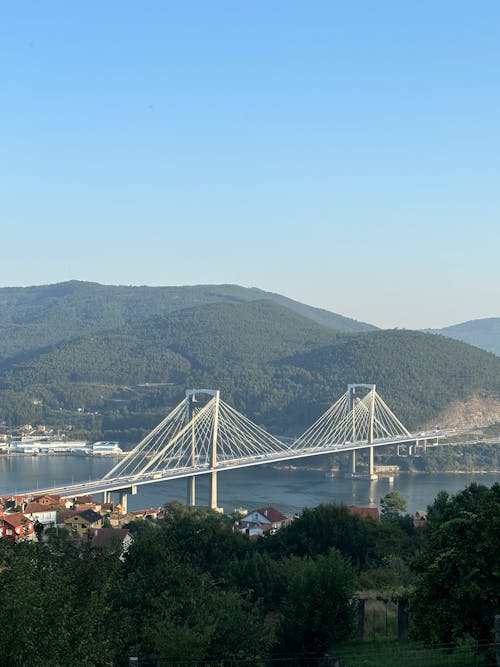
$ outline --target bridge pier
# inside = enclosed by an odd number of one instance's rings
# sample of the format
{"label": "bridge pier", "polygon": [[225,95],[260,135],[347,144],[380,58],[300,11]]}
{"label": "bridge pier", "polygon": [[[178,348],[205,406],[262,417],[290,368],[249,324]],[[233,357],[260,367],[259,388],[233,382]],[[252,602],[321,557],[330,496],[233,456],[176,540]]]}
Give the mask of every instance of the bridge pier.
{"label": "bridge pier", "polygon": [[187,506],[196,506],[196,476],[192,476],[187,478]]}
{"label": "bridge pier", "polygon": [[128,495],[137,495],[137,485],[132,485],[131,487],[127,487],[122,489],[118,489],[117,491],[120,495],[120,500],[121,514],[127,514],[128,510]]}
{"label": "bridge pier", "polygon": [[217,484],[217,471],[212,471],[210,477],[210,487],[209,498],[210,508],[216,510],[218,509],[217,501],[218,503],[217,494],[218,489]]}
{"label": "bridge pier", "polygon": [[127,514],[128,510],[128,505],[127,498],[128,500],[128,495],[125,491],[121,491],[120,494],[120,498],[121,514]]}
{"label": "bridge pier", "polygon": [[375,475],[374,466],[374,447],[370,445],[369,450],[369,476],[371,480]]}
{"label": "bridge pier", "polygon": [[111,492],[109,491],[104,491],[103,494],[103,502],[104,504],[112,502],[111,501]]}
{"label": "bridge pier", "polygon": [[367,472],[357,472],[356,467],[356,450],[351,450],[351,469],[349,473],[346,473],[346,476],[355,479],[374,481],[378,479],[377,473],[375,473],[374,464],[374,446],[368,447],[369,457],[368,464],[368,468]]}

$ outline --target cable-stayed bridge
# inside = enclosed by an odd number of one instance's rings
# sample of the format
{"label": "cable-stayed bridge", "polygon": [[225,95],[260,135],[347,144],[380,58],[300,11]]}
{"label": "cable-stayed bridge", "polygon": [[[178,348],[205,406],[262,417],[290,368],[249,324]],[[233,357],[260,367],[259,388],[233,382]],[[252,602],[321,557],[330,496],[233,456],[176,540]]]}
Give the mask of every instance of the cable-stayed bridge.
{"label": "cable-stayed bridge", "polygon": [[30,495],[58,494],[65,498],[102,492],[106,502],[112,492],[120,492],[122,508],[126,511],[127,495],[137,493],[138,486],[186,477],[188,482],[187,501],[192,505],[196,504],[196,477],[205,474],[210,474],[210,507],[217,508],[217,474],[221,471],[344,451],[352,451],[352,472],[356,473],[356,450],[369,449],[369,477],[374,478],[374,447],[431,440],[446,436],[449,431],[435,431],[431,434],[411,434],[394,414],[377,392],[375,384],[349,384],[346,392],[314,423],[301,435],[291,442],[273,436],[222,400],[218,390],[198,389],[187,390],[185,398],[132,450],[113,467],[102,479],[32,491]]}

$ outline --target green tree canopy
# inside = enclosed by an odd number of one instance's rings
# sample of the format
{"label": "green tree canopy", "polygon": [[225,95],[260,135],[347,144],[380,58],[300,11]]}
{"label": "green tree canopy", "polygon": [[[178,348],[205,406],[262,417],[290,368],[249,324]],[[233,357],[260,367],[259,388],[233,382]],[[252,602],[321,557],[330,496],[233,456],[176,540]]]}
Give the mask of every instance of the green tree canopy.
{"label": "green tree canopy", "polygon": [[380,501],[381,509],[381,515],[384,520],[390,520],[397,519],[400,515],[402,513],[406,512],[407,506],[407,501],[398,491],[394,490],[386,494]]}
{"label": "green tree canopy", "polygon": [[500,588],[500,483],[489,488],[473,483],[463,491],[451,497],[441,492],[429,510],[429,540],[416,561],[415,567],[418,573],[418,583],[412,600],[411,611],[415,626],[415,633],[419,638],[436,642],[453,642],[469,637],[484,641],[491,641],[494,615],[499,612]]}

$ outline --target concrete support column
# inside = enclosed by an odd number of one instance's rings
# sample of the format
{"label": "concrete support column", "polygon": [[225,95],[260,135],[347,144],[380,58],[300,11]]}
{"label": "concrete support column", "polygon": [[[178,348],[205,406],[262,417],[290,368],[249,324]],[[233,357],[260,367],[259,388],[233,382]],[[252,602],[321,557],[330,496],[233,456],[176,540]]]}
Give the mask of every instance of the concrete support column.
{"label": "concrete support column", "polygon": [[111,501],[111,492],[109,491],[104,491],[103,494],[103,502],[104,504],[112,502]]}
{"label": "concrete support column", "polygon": [[121,513],[123,514],[127,514],[128,508],[127,498],[128,496],[127,492],[125,490],[121,490],[120,493],[120,497]]}
{"label": "concrete support column", "polygon": [[211,471],[210,482],[209,500],[211,509],[218,509],[217,501],[218,503],[217,494],[217,471]]}
{"label": "concrete support column", "polygon": [[375,473],[374,472],[374,447],[370,445],[369,450],[369,474],[371,478]]}
{"label": "concrete support column", "polygon": [[190,506],[196,506],[196,478],[193,474],[193,476],[187,478],[187,504]]}
{"label": "concrete support column", "polygon": [[353,450],[351,452],[351,473],[354,474],[356,473],[356,452],[357,451]]}

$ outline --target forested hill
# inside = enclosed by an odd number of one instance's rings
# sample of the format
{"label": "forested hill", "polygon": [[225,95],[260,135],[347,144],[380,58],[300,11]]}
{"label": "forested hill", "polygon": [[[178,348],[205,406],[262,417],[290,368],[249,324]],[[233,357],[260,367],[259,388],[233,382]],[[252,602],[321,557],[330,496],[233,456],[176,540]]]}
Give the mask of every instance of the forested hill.
{"label": "forested hill", "polygon": [[87,282],[71,281],[63,283],[41,286],[0,288],[0,361],[14,355],[89,333],[107,330],[131,323],[136,323],[156,315],[165,315],[182,309],[211,303],[226,302],[241,303],[265,299],[278,303],[314,321],[340,331],[360,331],[375,330],[373,326],[324,310],[311,307],[280,295],[253,288],[246,288],[235,285],[211,285],[168,287],[130,286],[111,286]]}
{"label": "forested hill", "polygon": [[298,434],[344,392],[348,382],[375,382],[382,395],[407,425],[412,428],[431,418],[451,402],[479,393],[500,393],[500,358],[465,344],[435,335],[408,331],[380,331],[352,334],[337,333],[279,305],[265,300],[246,303],[219,303],[178,311],[169,315],[64,342],[22,360],[6,363],[0,374],[0,414],[7,423],[41,422],[71,424],[85,429],[89,436],[134,439],[163,418],[169,409],[183,398],[185,388],[200,386],[220,389],[224,400],[274,433]]}
{"label": "forested hill", "polygon": [[500,357],[500,318],[484,318],[466,322],[436,330],[432,330],[433,333],[438,333],[455,339],[460,340],[494,353]]}

